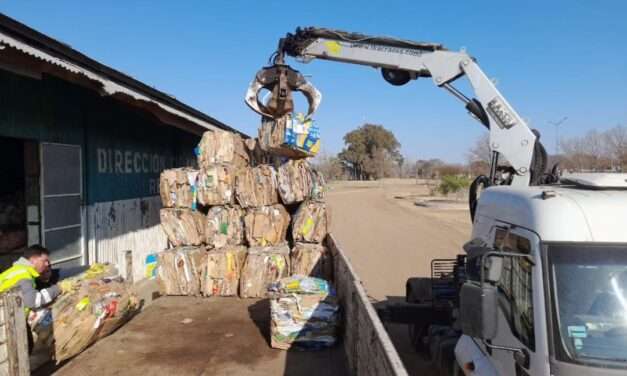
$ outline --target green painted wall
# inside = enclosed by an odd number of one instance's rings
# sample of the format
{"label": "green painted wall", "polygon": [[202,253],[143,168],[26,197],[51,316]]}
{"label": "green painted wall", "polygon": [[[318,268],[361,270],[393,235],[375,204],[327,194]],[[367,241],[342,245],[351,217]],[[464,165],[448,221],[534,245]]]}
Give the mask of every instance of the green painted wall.
{"label": "green painted wall", "polygon": [[45,77],[39,80],[19,76],[0,70],[0,136],[32,139],[42,142],[51,142],[81,145],[83,152],[83,173],[87,204],[149,196],[158,194],[158,180],[160,171],[164,168],[187,165],[193,161],[193,149],[199,141],[199,137],[162,123],[149,114],[107,97],[102,97],[94,92],[52,77]]}

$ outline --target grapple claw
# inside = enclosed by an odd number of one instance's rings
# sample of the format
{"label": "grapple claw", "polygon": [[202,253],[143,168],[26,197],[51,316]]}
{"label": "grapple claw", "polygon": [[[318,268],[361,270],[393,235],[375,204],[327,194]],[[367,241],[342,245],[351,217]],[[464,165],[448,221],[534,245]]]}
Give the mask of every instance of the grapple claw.
{"label": "grapple claw", "polygon": [[[307,98],[309,105],[307,116],[309,116],[315,112],[319,105],[321,100],[321,93],[303,77],[301,73],[284,64],[276,64],[272,66],[263,68],[257,72],[246,93],[245,102],[250,108],[261,115],[273,118],[278,118],[293,111],[294,107],[292,95],[292,90],[301,91]],[[260,89],[265,89],[271,92],[271,96],[268,103],[264,104],[259,100],[258,96]]]}

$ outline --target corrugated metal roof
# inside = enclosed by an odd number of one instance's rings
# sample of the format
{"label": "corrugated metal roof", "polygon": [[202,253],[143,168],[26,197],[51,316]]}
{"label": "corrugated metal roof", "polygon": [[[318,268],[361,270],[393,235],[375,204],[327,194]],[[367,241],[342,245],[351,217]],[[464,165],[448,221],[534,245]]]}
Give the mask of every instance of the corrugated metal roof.
{"label": "corrugated metal roof", "polygon": [[124,94],[136,100],[154,104],[164,111],[193,123],[205,129],[220,129],[239,133],[247,137],[246,135],[223,123],[181,102],[169,95],[153,88],[125,74],[94,60],[65,44],[43,34],[0,13],[0,45],[8,46],[34,58],[63,69],[74,74],[83,76],[101,84],[103,93],[107,95]]}

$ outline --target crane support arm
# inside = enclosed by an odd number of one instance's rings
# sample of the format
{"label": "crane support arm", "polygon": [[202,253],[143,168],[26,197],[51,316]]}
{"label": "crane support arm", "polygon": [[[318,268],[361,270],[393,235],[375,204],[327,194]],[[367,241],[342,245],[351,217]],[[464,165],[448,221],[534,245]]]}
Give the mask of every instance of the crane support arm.
{"label": "crane support arm", "polygon": [[[403,84],[410,80],[420,77],[430,77],[435,85],[445,89],[464,102],[471,113],[490,130],[490,149],[499,153],[510,163],[517,173],[511,184],[526,186],[530,184],[530,170],[536,137],[524,120],[507,101],[481,69],[474,59],[464,51],[457,52],[448,50],[440,45],[369,36],[324,29],[298,29],[296,34],[289,34],[279,43],[279,55],[286,54],[305,62],[318,59],[370,66],[382,70],[384,78],[394,80],[393,84]],[[469,99],[450,84],[462,76],[466,76],[475,92],[476,99]],[[472,111],[472,101],[478,101],[481,109]]]}

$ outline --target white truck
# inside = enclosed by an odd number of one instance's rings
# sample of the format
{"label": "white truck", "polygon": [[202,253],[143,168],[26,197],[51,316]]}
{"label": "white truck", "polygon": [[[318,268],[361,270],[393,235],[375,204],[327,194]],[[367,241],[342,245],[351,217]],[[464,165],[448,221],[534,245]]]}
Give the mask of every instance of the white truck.
{"label": "white truck", "polygon": [[[473,225],[472,239],[464,246],[466,253],[453,260],[432,260],[432,278],[413,278],[407,281],[406,303],[389,305],[378,310],[384,320],[409,324],[413,344],[432,361],[440,374],[493,375],[621,375],[627,373],[627,173],[561,175],[556,165],[547,173],[547,157],[537,131],[532,131],[481,70],[475,59],[463,51],[450,51],[439,45],[318,28],[300,28],[281,39],[269,66],[258,71],[244,99],[252,109],[265,116],[277,117],[293,110],[292,90],[303,91],[310,103],[309,115],[315,111],[320,101],[320,93],[295,70],[285,64],[285,56],[292,56],[303,62],[319,59],[370,66],[381,70],[384,79],[394,85],[402,85],[420,77],[430,77],[436,86],[443,88],[463,102],[468,112],[489,130],[492,155],[490,175],[475,178],[470,190],[470,208]],[[453,86],[453,81],[466,76],[477,98],[470,98]],[[257,98],[262,88],[273,93],[266,103]],[[499,165],[499,156],[504,157],[508,163]]]}

